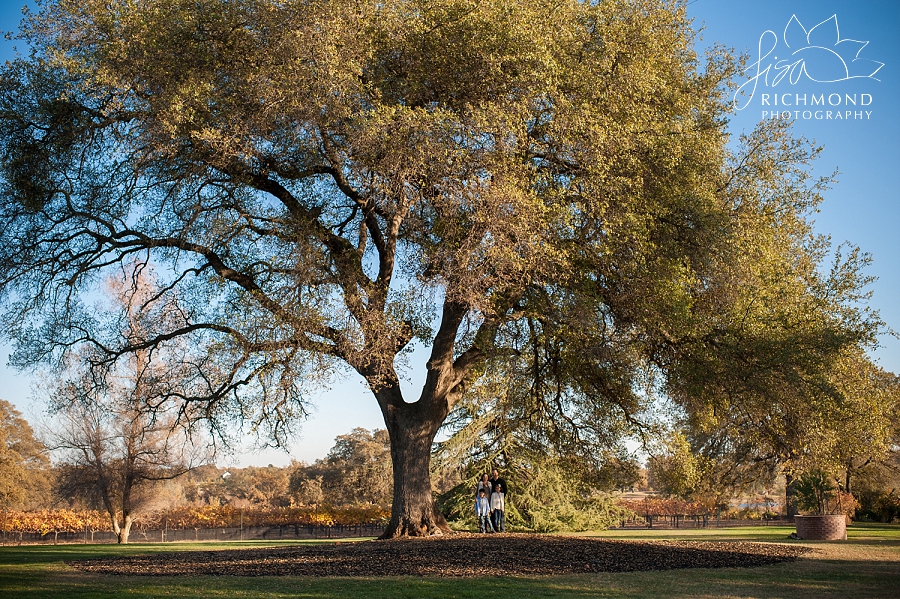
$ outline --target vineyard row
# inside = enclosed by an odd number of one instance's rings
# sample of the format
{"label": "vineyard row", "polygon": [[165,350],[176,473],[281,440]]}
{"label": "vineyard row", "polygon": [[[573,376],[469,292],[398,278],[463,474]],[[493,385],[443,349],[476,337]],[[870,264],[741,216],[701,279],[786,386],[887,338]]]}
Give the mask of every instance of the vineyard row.
{"label": "vineyard row", "polygon": [[[340,508],[326,507],[301,507],[256,509],[248,508],[242,509],[229,506],[206,506],[202,507],[187,507],[144,514],[135,520],[132,530],[175,530],[271,526],[355,526],[371,524],[385,524],[391,515],[388,509],[372,506]],[[34,533],[41,534],[90,531],[112,531],[109,517],[105,512],[93,511],[77,511],[64,509],[27,512],[3,512],[0,518],[0,530],[7,533]]]}

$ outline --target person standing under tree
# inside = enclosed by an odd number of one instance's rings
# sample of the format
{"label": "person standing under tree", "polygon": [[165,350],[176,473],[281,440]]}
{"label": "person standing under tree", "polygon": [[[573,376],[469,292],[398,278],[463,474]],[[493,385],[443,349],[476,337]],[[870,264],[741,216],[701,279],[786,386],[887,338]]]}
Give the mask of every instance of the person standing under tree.
{"label": "person standing under tree", "polygon": [[501,491],[505,496],[508,492],[506,480],[500,476],[498,469],[492,469],[492,475],[490,480],[491,486],[492,491],[496,485],[499,484],[501,485]]}
{"label": "person standing under tree", "polygon": [[484,490],[488,498],[489,498],[493,490],[493,483],[489,480],[489,476],[486,472],[482,476],[481,480],[479,480],[476,487],[475,492],[477,498],[479,491]]}
{"label": "person standing under tree", "polygon": [[505,501],[508,491],[507,484],[504,478],[500,476],[498,469],[494,468],[492,472],[492,476],[490,480],[491,490],[487,492],[492,496],[492,491],[495,490],[498,484],[500,487],[500,492],[502,493],[504,506],[504,516],[501,523],[503,528],[498,530],[498,532],[505,532]]}
{"label": "person standing under tree", "polygon": [[490,501],[490,505],[493,528],[496,532],[505,532],[505,495],[502,491],[501,484],[497,483],[491,496]]}
{"label": "person standing under tree", "polygon": [[476,511],[479,523],[480,532],[484,533],[489,532],[495,532],[491,522],[491,517],[490,502],[484,489],[480,489],[476,501]]}
{"label": "person standing under tree", "polygon": [[493,489],[493,484],[490,482],[488,473],[484,473],[477,483],[474,491],[475,509],[476,513],[478,510],[478,500],[480,491],[484,490],[488,503],[490,500],[490,496]]}

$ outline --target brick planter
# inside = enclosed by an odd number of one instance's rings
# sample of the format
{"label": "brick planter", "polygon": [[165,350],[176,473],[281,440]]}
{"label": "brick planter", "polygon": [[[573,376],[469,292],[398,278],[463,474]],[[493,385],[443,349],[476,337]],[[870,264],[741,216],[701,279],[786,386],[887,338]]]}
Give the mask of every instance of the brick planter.
{"label": "brick planter", "polygon": [[794,518],[797,536],[805,540],[846,540],[847,536],[846,531],[846,518],[843,514],[834,515],[796,516]]}

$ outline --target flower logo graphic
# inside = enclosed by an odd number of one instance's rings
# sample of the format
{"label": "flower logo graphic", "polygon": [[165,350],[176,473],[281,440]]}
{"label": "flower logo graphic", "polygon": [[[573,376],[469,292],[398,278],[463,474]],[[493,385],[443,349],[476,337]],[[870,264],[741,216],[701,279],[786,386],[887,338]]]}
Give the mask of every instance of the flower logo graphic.
{"label": "flower logo graphic", "polygon": [[795,49],[791,55],[799,58],[793,65],[800,65],[802,72],[813,81],[822,83],[842,81],[853,78],[872,78],[885,64],[880,62],[858,56],[869,42],[850,39],[841,39],[836,14],[807,31],[797,17],[793,15],[784,30],[783,36],[786,47]]}
{"label": "flower logo graphic", "polygon": [[[885,63],[859,56],[870,42],[841,38],[836,14],[807,30],[796,16],[792,15],[782,34],[784,48],[779,48],[779,38],[773,31],[767,30],[759,38],[757,61],[748,67],[756,74],[735,91],[733,103],[737,111],[745,108],[751,101],[761,78],[767,86],[775,87],[786,78],[790,84],[797,84],[804,76],[815,83],[831,83],[859,78],[867,78],[879,81],[875,76]],[[739,96],[744,96],[747,100],[740,102]],[[776,52],[783,55],[780,59]],[[745,95],[749,90],[749,98]]]}

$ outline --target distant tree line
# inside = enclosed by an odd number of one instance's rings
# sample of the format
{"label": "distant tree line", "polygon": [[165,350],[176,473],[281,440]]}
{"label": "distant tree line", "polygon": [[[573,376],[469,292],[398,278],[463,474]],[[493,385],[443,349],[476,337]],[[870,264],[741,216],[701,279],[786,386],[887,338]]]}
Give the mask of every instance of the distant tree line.
{"label": "distant tree line", "polygon": [[[750,464],[714,462],[694,452],[687,437],[676,435],[642,468],[636,460],[621,456],[606,456],[601,465],[588,465],[573,456],[529,453],[525,445],[508,442],[496,461],[469,452],[469,462],[454,467],[446,454],[452,443],[437,447],[433,490],[447,519],[464,524],[473,519],[472,494],[477,477],[494,465],[500,465],[510,487],[509,516],[513,528],[544,531],[585,529],[613,525],[633,503],[615,501],[616,491],[647,490],[693,505],[692,510],[711,513],[735,496],[762,493],[774,483],[766,477],[749,477],[738,485],[738,480],[753,470]],[[171,526],[238,522],[243,510],[245,523],[295,520],[310,523],[356,522],[388,513],[393,493],[389,441],[385,431],[359,428],[338,437],[326,456],[310,464],[295,461],[286,466],[219,467],[209,463],[192,468],[175,477],[149,476],[141,493],[132,500],[137,528],[144,529],[167,517]],[[0,507],[5,512],[34,512],[34,517],[18,516],[15,530],[79,528],[88,517],[91,529],[111,529],[108,516],[104,524],[96,515],[107,512],[101,491],[97,486],[73,484],[80,466],[70,453],[52,466],[47,449],[13,405],[0,399]],[[888,522],[900,518],[900,455],[895,446],[877,459],[856,459],[850,474],[857,518]],[[828,477],[837,491],[846,492],[847,472]],[[60,512],[51,518],[47,509]],[[733,479],[725,478],[731,468]]]}
{"label": "distant tree line", "polygon": [[[287,466],[219,467],[210,463],[176,469],[170,464],[145,465],[140,491],[128,497],[135,515],[187,506],[228,506],[267,509],[300,506],[366,506],[389,507],[392,495],[391,464],[386,431],[358,428],[345,435],[339,435],[326,457],[311,464],[293,462]],[[0,400],[0,509],[22,511],[62,508],[105,511],[111,492],[121,493],[121,485],[128,469],[119,451],[135,446],[134,438],[119,444],[109,430],[105,431],[106,443],[91,462],[84,460],[81,451],[56,451],[57,463],[51,464],[48,447],[11,403]],[[56,439],[61,433],[47,433]]]}

